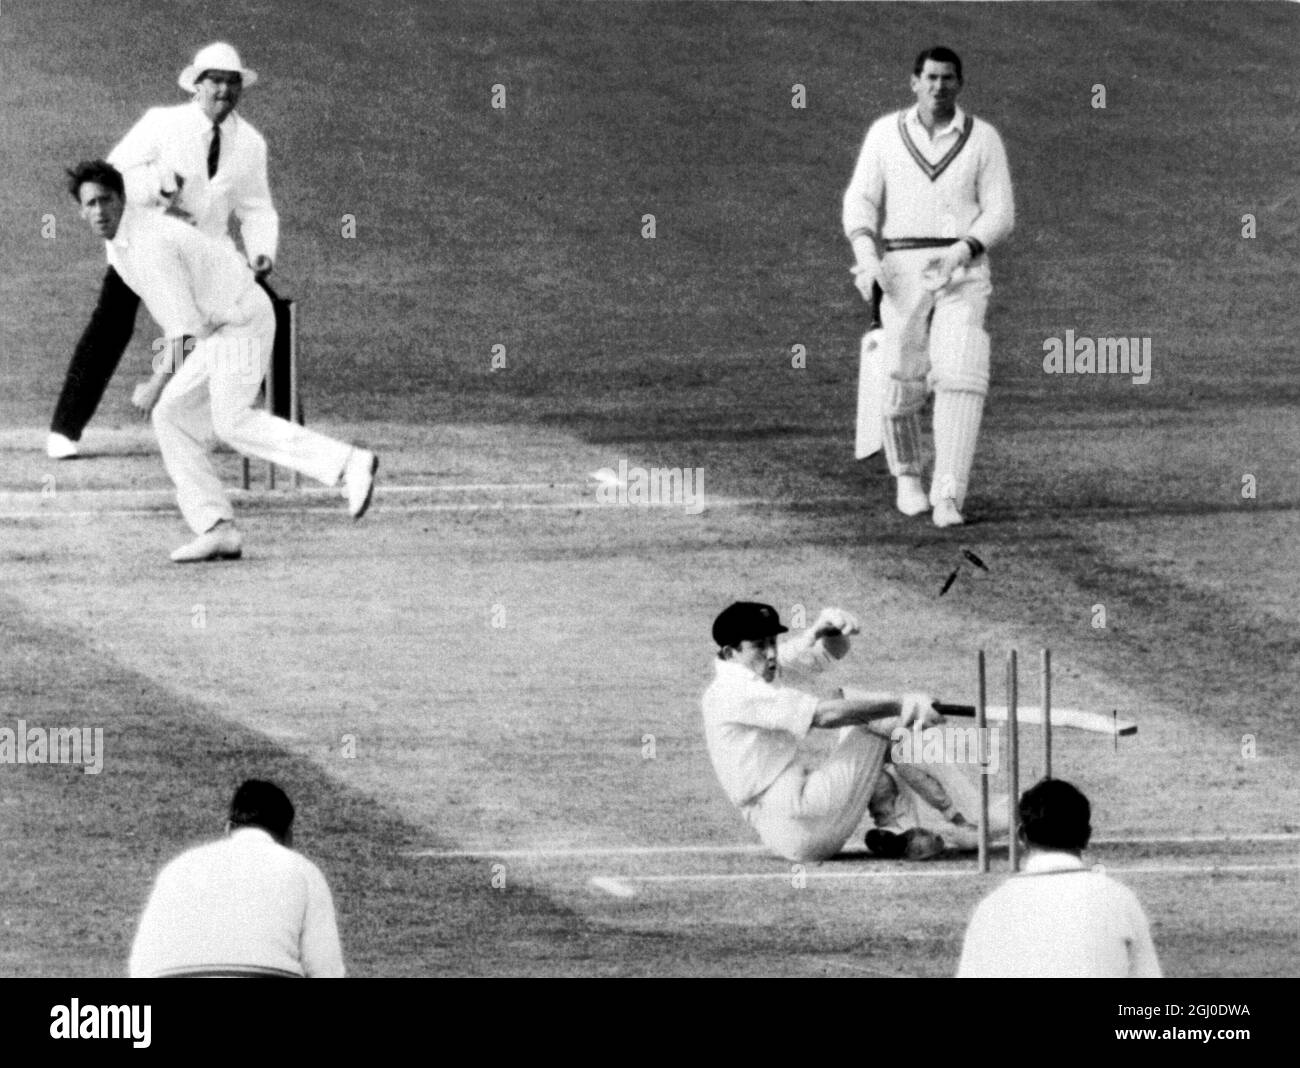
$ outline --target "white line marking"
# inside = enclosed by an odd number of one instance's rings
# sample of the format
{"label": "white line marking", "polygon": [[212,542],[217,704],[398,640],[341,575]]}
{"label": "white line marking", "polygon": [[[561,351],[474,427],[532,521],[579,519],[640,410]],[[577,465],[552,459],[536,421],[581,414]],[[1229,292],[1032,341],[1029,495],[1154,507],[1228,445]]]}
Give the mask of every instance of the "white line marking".
{"label": "white line marking", "polygon": [[845,961],[818,958],[814,962],[825,967],[837,967],[859,973],[888,978],[912,978],[917,977],[910,973],[899,971],[887,971]]}
{"label": "white line marking", "polygon": [[593,877],[590,881],[591,885],[617,898],[627,899],[635,896],[635,890],[626,880],[609,877]]}
{"label": "white line marking", "polygon": [[709,855],[758,854],[768,852],[761,844],[732,846],[697,845],[628,847],[586,847],[542,849],[466,850],[427,850],[404,852],[402,856],[417,858],[452,859],[542,859],[557,858],[675,855],[682,854]]}
{"label": "white line marking", "polygon": [[[585,857],[628,857],[670,855],[711,855],[715,856],[765,854],[769,852],[762,844],[699,845],[665,845],[614,847],[578,847],[491,849],[440,850],[436,849],[402,852],[402,856],[417,858],[448,859],[561,859]],[[1093,846],[1221,844],[1249,844],[1273,842],[1300,842],[1300,833],[1265,833],[1256,835],[1149,836],[1093,839]]]}
{"label": "white line marking", "polygon": [[[590,490],[589,486],[579,483],[550,482],[542,483],[461,483],[435,484],[391,484],[380,481],[376,493],[397,495],[484,492],[536,492],[544,490]],[[0,492],[0,506],[11,504],[38,504],[68,497],[79,503],[103,496],[154,501],[169,504],[174,503],[174,492],[163,488],[137,489],[66,489],[51,495],[38,491],[16,491]],[[306,486],[296,489],[280,487],[274,490],[260,488],[255,484],[249,490],[227,486],[227,492],[234,498],[286,500],[342,497],[340,487]]]}
{"label": "white line marking", "polygon": [[[372,513],[419,514],[429,513],[496,512],[596,511],[625,512],[630,508],[670,512],[683,509],[683,504],[663,503],[629,506],[611,505],[595,501],[577,500],[562,502],[533,502],[507,503],[501,500],[479,503],[383,503],[383,493],[377,491]],[[0,518],[15,520],[73,518],[137,517],[166,514],[174,511],[174,499],[169,496],[156,507],[136,508],[69,510],[58,508],[23,511],[6,511],[0,508]],[[732,509],[771,506],[771,501],[766,498],[723,499],[712,498],[707,501],[702,514],[706,514],[712,509]],[[232,497],[243,502],[256,501],[257,494],[237,492]],[[287,497],[276,503],[293,500]]]}
{"label": "white line marking", "polygon": [[1093,845],[1164,844],[1209,844],[1216,843],[1245,844],[1275,842],[1300,842],[1300,833],[1261,833],[1250,835],[1211,835],[1131,837],[1115,838],[1097,838],[1092,840]]}
{"label": "white line marking", "polygon": [[[1277,864],[1255,864],[1136,866],[1101,866],[1107,873],[1121,876],[1134,875],[1182,875],[1245,874],[1300,871],[1300,862]],[[983,878],[972,866],[957,869],[914,868],[879,871],[844,870],[840,871],[807,871],[800,874],[800,879],[825,881],[836,880],[882,880],[906,878]],[[650,884],[779,881],[790,882],[793,877],[789,871],[757,873],[718,873],[624,876],[625,881]]]}

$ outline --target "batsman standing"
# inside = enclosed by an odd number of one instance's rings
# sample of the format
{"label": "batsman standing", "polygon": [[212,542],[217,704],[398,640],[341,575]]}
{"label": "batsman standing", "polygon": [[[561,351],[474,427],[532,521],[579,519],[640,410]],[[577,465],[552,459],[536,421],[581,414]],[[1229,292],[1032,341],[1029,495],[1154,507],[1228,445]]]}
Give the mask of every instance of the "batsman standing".
{"label": "batsman standing", "polygon": [[[877,120],[869,129],[843,202],[843,226],[855,255],[855,285],[870,302],[874,283],[880,284],[882,332],[876,356],[882,363],[884,389],[879,401],[886,459],[897,484],[896,507],[909,517],[933,509],[933,523],[941,528],[960,524],[989,380],[990,342],[983,324],[992,287],[988,251],[1009,236],[1014,226],[1013,193],[1005,149],[994,127],[963,112],[955,103],[963,85],[961,59],[950,49],[935,46],[917,56],[910,85],[917,104]],[[923,482],[925,461],[920,413],[930,389],[934,392],[934,473],[928,495]]]}

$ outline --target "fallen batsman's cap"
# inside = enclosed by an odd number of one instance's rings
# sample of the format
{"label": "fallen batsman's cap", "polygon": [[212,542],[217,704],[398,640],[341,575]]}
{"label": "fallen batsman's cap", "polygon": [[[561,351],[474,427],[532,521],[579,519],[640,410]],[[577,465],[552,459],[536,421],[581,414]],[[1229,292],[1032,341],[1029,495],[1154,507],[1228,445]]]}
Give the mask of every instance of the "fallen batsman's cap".
{"label": "fallen batsman's cap", "polygon": [[760,640],[788,632],[788,628],[781,624],[776,610],[769,605],[751,602],[737,602],[722,611],[713,623],[712,634],[714,641],[720,646],[738,646],[744,640]]}
{"label": "fallen batsman's cap", "polygon": [[194,92],[197,81],[208,71],[223,71],[239,73],[245,87],[255,84],[258,78],[256,71],[244,67],[236,50],[232,45],[224,42],[217,42],[206,46],[196,54],[192,63],[182,71],[178,79],[178,84],[187,91]]}

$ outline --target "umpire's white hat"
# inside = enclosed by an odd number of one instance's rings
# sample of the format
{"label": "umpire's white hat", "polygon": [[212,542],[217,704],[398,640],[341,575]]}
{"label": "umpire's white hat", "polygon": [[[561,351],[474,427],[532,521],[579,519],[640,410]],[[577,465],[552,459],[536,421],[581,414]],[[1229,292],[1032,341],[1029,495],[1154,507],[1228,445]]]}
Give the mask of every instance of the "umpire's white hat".
{"label": "umpire's white hat", "polygon": [[207,71],[213,70],[239,72],[245,87],[253,85],[258,77],[256,71],[244,67],[236,50],[232,45],[224,42],[217,42],[206,46],[195,55],[193,62],[182,71],[178,80],[179,85],[187,91],[193,92],[197,81]]}

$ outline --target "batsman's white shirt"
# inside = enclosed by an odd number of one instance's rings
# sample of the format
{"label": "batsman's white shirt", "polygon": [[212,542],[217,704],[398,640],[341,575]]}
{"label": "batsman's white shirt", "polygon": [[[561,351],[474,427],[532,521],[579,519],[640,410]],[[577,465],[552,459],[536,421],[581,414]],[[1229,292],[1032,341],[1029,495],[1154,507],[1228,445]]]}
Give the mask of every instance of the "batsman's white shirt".
{"label": "batsman's white shirt", "polygon": [[991,125],[956,108],[952,121],[931,137],[921,124],[916,106],[878,119],[869,128],[843,201],[843,228],[849,238],[864,232],[886,239],[910,237],[973,237],[989,249],[1008,236],[1014,227],[1014,205],[1009,165],[1001,138]]}
{"label": "batsman's white shirt", "polygon": [[1021,873],[1012,876],[977,906],[966,932],[957,977],[1013,977],[1158,978],[1162,974],[1144,911],[1131,890],[1100,871],[1089,870],[1073,853],[1031,852]]}
{"label": "batsman's white shirt", "polygon": [[158,876],[140,922],[130,956],[130,977],[156,977],[201,970],[264,971],[311,977],[342,977],[345,972],[332,898],[324,876],[311,861],[277,842],[261,828],[238,828],[222,840],[187,851],[164,867]]}
{"label": "batsman's white shirt", "polygon": [[[801,751],[801,743],[810,731],[819,701],[816,696],[778,681],[768,684],[750,670],[727,661],[717,661],[716,678],[703,697],[705,735],[711,760],[723,789],[772,852],[796,862],[825,860],[838,852],[859,825],[870,805],[888,748],[888,738],[862,726],[841,729],[836,749],[819,762]],[[796,680],[826,670],[834,661],[820,641],[809,644],[805,634],[781,643],[777,657],[783,674]]]}
{"label": "batsman's white shirt", "polygon": [[[742,807],[763,793],[796,759],[801,743],[811,728],[818,697],[777,681],[768,683],[747,668],[729,661],[717,660],[715,679],[702,698],[706,742],[713,767],[729,800]],[[782,672],[819,671],[829,662],[830,657],[818,646],[796,661],[782,644],[777,651]]]}
{"label": "batsman's white shirt", "polygon": [[141,206],[164,207],[160,189],[174,190],[178,174],[183,180],[177,205],[192,215],[199,232],[232,245],[228,227],[232,216],[238,221],[243,242],[250,260],[264,254],[274,261],[278,244],[278,214],[273,205],[267,175],[267,145],[261,134],[234,111],[220,124],[221,136],[218,169],[210,180],[207,174],[207,157],[212,138],[212,125],[196,102],[150,109],[109,154],[108,161],[123,174],[128,202]]}

